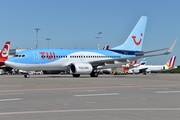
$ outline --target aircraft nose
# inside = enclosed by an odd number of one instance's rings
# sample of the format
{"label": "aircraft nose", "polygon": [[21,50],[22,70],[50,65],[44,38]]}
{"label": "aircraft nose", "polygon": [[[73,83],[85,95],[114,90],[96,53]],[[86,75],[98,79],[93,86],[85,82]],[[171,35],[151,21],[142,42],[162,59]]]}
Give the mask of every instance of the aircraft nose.
{"label": "aircraft nose", "polygon": [[5,61],[5,65],[12,67],[13,63],[7,60]]}

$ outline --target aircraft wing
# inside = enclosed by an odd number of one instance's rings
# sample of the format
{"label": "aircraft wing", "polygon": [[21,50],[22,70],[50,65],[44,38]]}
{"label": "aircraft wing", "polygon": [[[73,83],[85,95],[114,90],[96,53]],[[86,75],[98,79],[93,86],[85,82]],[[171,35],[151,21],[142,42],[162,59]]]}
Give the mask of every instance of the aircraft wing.
{"label": "aircraft wing", "polygon": [[[89,63],[92,64],[94,66],[98,66],[108,64],[114,64],[115,62],[119,62],[126,63],[131,61],[137,59],[148,57],[159,56],[163,55],[167,55],[171,53],[176,43],[177,39],[176,39],[169,48],[161,49],[157,50],[153,50],[153,52],[158,51],[164,50],[167,49],[167,51],[163,53],[152,54],[144,55],[140,55],[133,57],[119,58],[115,59],[111,59],[98,61],[93,61]],[[150,53],[149,51],[148,53]]]}
{"label": "aircraft wing", "polygon": [[166,48],[154,50],[143,52],[134,53],[137,55],[142,54],[146,54],[154,52],[162,51],[163,50],[167,50],[166,53],[167,54],[171,53],[177,41],[177,39],[175,39],[171,46],[169,47],[171,48]]}
{"label": "aircraft wing", "polygon": [[[99,66],[103,66],[108,64],[112,64],[119,63],[125,64],[133,60],[139,59],[141,58],[150,57],[163,55],[167,55],[171,53],[175,45],[177,40],[175,40],[172,45],[168,48],[166,52],[162,53],[154,54],[143,55],[143,54],[132,57],[120,58],[109,59],[98,61],[100,60],[94,61],[89,62],[91,65],[96,67]],[[72,62],[69,62],[65,63],[65,66],[69,66],[71,63]],[[152,50],[155,51],[157,50]]]}
{"label": "aircraft wing", "polygon": [[88,63],[92,64],[92,66],[102,66],[108,64],[115,64],[117,62],[125,63],[130,62],[127,58],[120,58],[118,59],[109,59],[107,60],[95,61],[90,62]]}
{"label": "aircraft wing", "polygon": [[146,67],[145,68],[141,68],[139,69],[139,73],[143,73],[147,71],[145,70],[149,69]]}
{"label": "aircraft wing", "polygon": [[[142,57],[142,55],[138,56],[136,56],[137,59],[147,57],[157,56],[166,55],[170,54],[174,48],[175,45],[177,41],[177,39],[175,39],[171,46],[168,48],[160,49],[147,52],[144,52],[145,53]],[[164,50],[167,49],[167,51],[163,53],[153,54],[144,55],[147,53],[149,53],[159,51]],[[142,52],[142,53],[143,53],[143,52]]]}
{"label": "aircraft wing", "polygon": [[162,49],[154,50],[143,52],[134,53],[137,55],[141,54],[145,54],[155,52],[166,50],[169,48],[164,48]]}

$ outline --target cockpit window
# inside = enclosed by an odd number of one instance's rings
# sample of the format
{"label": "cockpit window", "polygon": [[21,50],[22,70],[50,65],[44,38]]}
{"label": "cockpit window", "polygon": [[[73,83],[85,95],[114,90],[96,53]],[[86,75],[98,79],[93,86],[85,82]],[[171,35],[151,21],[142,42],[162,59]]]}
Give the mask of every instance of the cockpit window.
{"label": "cockpit window", "polygon": [[14,57],[25,57],[25,55],[14,55]]}
{"label": "cockpit window", "polygon": [[14,55],[14,57],[18,57],[18,55]]}

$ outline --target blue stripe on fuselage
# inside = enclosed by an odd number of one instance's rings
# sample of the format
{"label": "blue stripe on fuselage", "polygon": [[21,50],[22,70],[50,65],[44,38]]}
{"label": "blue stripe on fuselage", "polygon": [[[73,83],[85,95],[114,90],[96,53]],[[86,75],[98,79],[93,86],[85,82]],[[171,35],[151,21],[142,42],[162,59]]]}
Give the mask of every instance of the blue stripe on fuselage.
{"label": "blue stripe on fuselage", "polygon": [[131,55],[142,56],[144,54],[136,54],[139,53],[144,52],[142,51],[135,51],[121,50],[117,50],[109,49],[107,50],[111,51],[121,54],[127,55]]}

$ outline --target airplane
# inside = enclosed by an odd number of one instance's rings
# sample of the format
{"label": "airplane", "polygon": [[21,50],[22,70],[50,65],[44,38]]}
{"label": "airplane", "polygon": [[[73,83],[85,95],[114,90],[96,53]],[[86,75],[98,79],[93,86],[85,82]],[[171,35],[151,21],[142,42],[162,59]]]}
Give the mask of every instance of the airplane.
{"label": "airplane", "polygon": [[[107,50],[95,49],[32,49],[23,51],[18,53],[12,57],[5,61],[5,64],[13,68],[20,69],[28,71],[35,70],[33,71],[40,70],[52,70],[50,71],[57,70],[63,70],[70,71],[73,77],[80,77],[81,74],[90,74],[91,77],[98,77],[99,70],[101,69],[112,68],[117,66],[126,64],[128,62],[138,59],[146,57],[149,57],[162,55],[166,55],[171,53],[175,45],[177,40],[176,39],[170,47],[171,48],[167,48],[155,50],[144,52],[142,50],[142,44],[144,39],[145,27],[146,29],[147,16],[142,16],[139,20],[130,34],[124,43],[122,44]],[[165,53],[148,54],[154,52],[161,51],[163,50],[167,50]],[[29,73],[24,75],[25,79],[30,77]]]}
{"label": "airplane", "polygon": [[5,62],[8,58],[10,46],[10,41],[7,41],[4,46],[0,52],[0,67],[6,64],[5,63]]}
{"label": "airplane", "polygon": [[137,67],[130,69],[131,70],[136,74],[141,73],[146,74],[148,72],[155,72],[168,70],[177,68],[177,66],[174,66],[174,64],[176,60],[176,56],[172,56],[169,60],[165,65],[149,65],[143,64]]}
{"label": "airplane", "polygon": [[122,65],[123,71],[124,73],[128,74],[132,74],[133,73],[132,68],[135,68],[141,65],[145,65],[146,63],[147,58],[143,58],[143,60],[138,64],[137,65],[137,60],[135,60],[124,65]]}
{"label": "airplane", "polygon": [[132,68],[137,67],[141,65],[145,65],[147,61],[147,58],[143,58],[141,62],[138,64],[137,65],[137,60],[135,60],[124,65],[121,66],[123,67]]}
{"label": "airplane", "polygon": [[[118,66],[114,68],[104,69],[101,70],[101,73],[105,74],[109,74],[120,75],[122,72],[127,73],[128,73],[129,68],[132,68],[138,66],[136,65],[140,65],[135,63],[137,63],[137,60],[135,60],[133,61],[128,63],[124,65]],[[118,69],[123,68],[120,70]]]}

